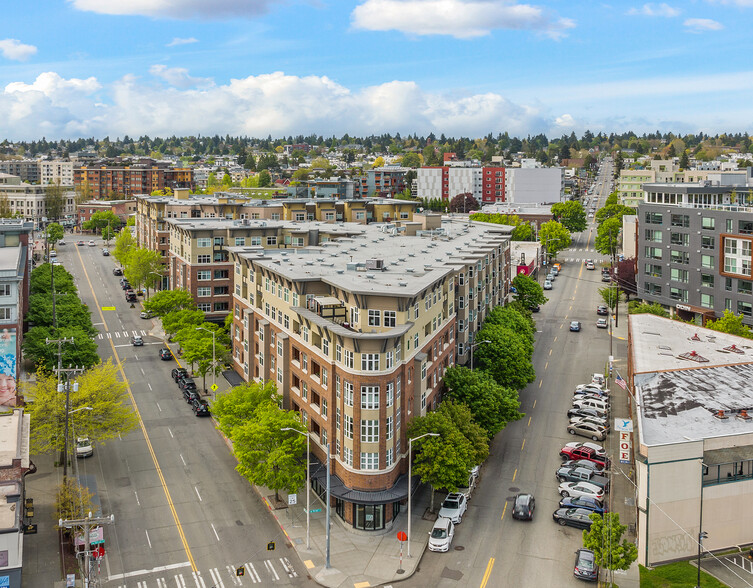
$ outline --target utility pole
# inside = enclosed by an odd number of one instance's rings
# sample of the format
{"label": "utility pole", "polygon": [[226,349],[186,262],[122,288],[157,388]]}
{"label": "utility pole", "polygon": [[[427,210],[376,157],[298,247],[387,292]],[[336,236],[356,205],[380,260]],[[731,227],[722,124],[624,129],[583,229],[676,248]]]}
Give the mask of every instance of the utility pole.
{"label": "utility pole", "polygon": [[[64,481],[67,476],[68,454],[69,423],[70,405],[70,376],[85,372],[84,368],[77,368],[70,367],[65,369],[61,368],[58,368],[58,376],[60,379],[60,373],[66,373],[66,379],[64,384],[58,384],[64,386],[66,394],[65,411],[64,451],[63,472]],[[78,391],[78,383],[74,383],[74,391]],[[58,389],[59,392],[64,391],[59,388]]]}
{"label": "utility pole", "polygon": [[[63,391],[61,379],[61,375],[67,371],[62,368],[62,345],[65,343],[74,343],[74,338],[52,339],[46,338],[46,344],[56,343],[58,347],[57,353],[58,359],[58,365],[55,370],[57,373],[57,389],[59,393]],[[66,389],[65,422],[65,432],[63,461],[64,465],[64,479],[67,473],[67,445],[69,398],[69,394]],[[54,292],[53,295],[53,323],[55,318],[54,305]]]}
{"label": "utility pole", "polygon": [[114,523],[114,514],[107,517],[93,517],[90,511],[87,518],[67,520],[59,519],[58,526],[62,528],[68,528],[83,527],[84,531],[85,544],[83,568],[82,574],[84,588],[92,588],[99,585],[99,578],[95,579],[91,584],[91,529],[96,526]]}

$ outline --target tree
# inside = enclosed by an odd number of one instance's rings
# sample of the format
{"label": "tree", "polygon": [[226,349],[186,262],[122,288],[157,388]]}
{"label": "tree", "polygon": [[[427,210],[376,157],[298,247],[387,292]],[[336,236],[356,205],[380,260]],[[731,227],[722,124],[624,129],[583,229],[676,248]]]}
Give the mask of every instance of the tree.
{"label": "tree", "polygon": [[596,223],[601,224],[609,218],[618,218],[620,222],[620,226],[622,226],[622,217],[625,215],[634,215],[638,213],[635,209],[616,203],[610,203],[598,210],[595,216]]}
{"label": "tree", "polygon": [[586,212],[581,203],[574,201],[554,203],[551,208],[552,213],[557,221],[567,228],[571,233],[584,231],[587,227]]}
{"label": "tree", "polygon": [[513,296],[516,301],[520,302],[524,308],[532,308],[538,305],[544,304],[549,300],[544,296],[542,286],[535,280],[529,276],[524,274],[518,274],[512,279],[512,284],[516,291]]}
{"label": "tree", "polygon": [[165,333],[169,336],[173,336],[189,327],[194,328],[201,325],[205,322],[205,312],[201,310],[195,309],[184,309],[170,312],[162,316],[162,323]]}
{"label": "tree", "polygon": [[[56,295],[55,302],[55,314],[58,327],[78,327],[87,332],[90,337],[94,337],[97,332],[92,324],[90,311],[75,294],[66,294],[64,295]],[[38,293],[29,297],[29,310],[25,318],[31,325],[53,327],[52,296],[47,293]]]}
{"label": "tree", "polygon": [[518,420],[524,416],[519,410],[520,404],[517,391],[499,386],[493,378],[486,372],[482,370],[471,370],[462,366],[447,368],[444,377],[444,383],[447,388],[446,397],[454,401],[468,406],[475,422],[484,429],[490,439],[510,422]]}
{"label": "tree", "polygon": [[58,223],[51,223],[45,228],[45,233],[47,241],[50,247],[54,247],[57,242],[63,239],[64,235],[64,228]]}
{"label": "tree", "polygon": [[243,164],[244,168],[250,170],[255,171],[256,169],[256,162],[254,157],[253,154],[249,153],[246,158]]}
{"label": "tree", "polygon": [[53,219],[57,220],[63,216],[65,204],[65,191],[61,185],[59,177],[55,182],[45,188],[45,201],[46,215],[48,219]]}
{"label": "tree", "polygon": [[597,251],[605,255],[614,256],[619,247],[622,224],[622,219],[617,217],[612,217],[607,219],[598,226],[596,238],[594,242],[594,246]]}
{"label": "tree", "polygon": [[558,252],[569,248],[571,243],[571,235],[567,228],[557,221],[552,220],[542,224],[539,233],[539,240],[545,247],[549,258],[556,257]]}
{"label": "tree", "polygon": [[[71,438],[86,436],[100,444],[127,433],[137,426],[138,420],[129,404],[127,386],[118,376],[118,368],[109,360],[105,363],[94,367],[75,377],[78,387],[78,391],[70,383],[69,400],[69,433]],[[31,420],[30,445],[32,453],[62,452],[64,445],[65,403],[66,393],[57,389],[57,377],[53,374],[37,370],[36,381],[25,384],[23,389],[26,400],[33,400],[25,406]],[[92,410],[75,410],[89,406]],[[73,446],[69,440],[69,450]]]}
{"label": "tree", "polygon": [[454,212],[469,213],[480,209],[480,204],[469,191],[465,193],[458,194],[450,200],[449,208],[450,212]]}
{"label": "tree", "polygon": [[258,187],[270,187],[272,184],[272,180],[271,175],[269,171],[265,169],[258,173]]}
{"label": "tree", "polygon": [[637,314],[646,313],[668,318],[670,317],[669,312],[664,309],[660,304],[656,303],[649,304],[635,300],[628,303],[628,314]]}
{"label": "tree", "polygon": [[615,285],[611,285],[603,288],[599,288],[598,292],[601,296],[603,301],[610,309],[614,310],[620,299],[621,295],[620,289]]}
{"label": "tree", "polygon": [[526,338],[507,328],[500,325],[485,325],[477,334],[476,341],[490,341],[477,347],[475,355],[481,368],[487,370],[501,386],[517,389],[522,389],[536,378],[531,359],[534,345]]}
{"label": "tree", "polygon": [[97,345],[91,337],[85,326],[69,325],[71,326],[59,326],[57,330],[47,326],[36,326],[30,329],[23,337],[22,348],[25,358],[31,361],[37,366],[50,373],[58,366],[57,345],[47,343],[46,339],[60,339],[65,338],[74,339],[75,344],[62,344],[62,362],[64,366],[74,366],[83,367],[87,369],[97,365],[100,361],[97,351]]}
{"label": "tree", "polygon": [[88,180],[84,180],[76,186],[75,191],[75,200],[76,204],[81,204],[88,201],[92,199],[93,192]]}
{"label": "tree", "polygon": [[[89,511],[94,512],[95,510],[93,495],[87,487],[81,485],[72,477],[68,477],[63,479],[56,492],[55,509],[55,521],[77,519],[84,518]],[[55,530],[62,530],[65,534],[70,535],[74,532],[74,528],[59,528],[56,523]]]}
{"label": "tree", "polygon": [[140,289],[143,285],[148,288],[156,286],[161,280],[161,275],[164,269],[162,262],[162,258],[158,251],[138,247],[131,250],[127,256],[124,264],[124,274],[130,283]]}
{"label": "tree", "polygon": [[11,218],[18,215],[13,212],[7,193],[2,193],[0,196],[0,218]]}
{"label": "tree", "polygon": [[689,166],[689,159],[688,155],[687,150],[683,150],[682,155],[681,153],[680,159],[679,166],[681,170],[686,170]]}
{"label": "tree", "polygon": [[401,159],[401,165],[405,167],[416,168],[421,167],[421,158],[418,153],[412,152],[408,152],[403,155]]}
{"label": "tree", "polygon": [[244,383],[217,397],[212,406],[212,412],[219,428],[228,438],[233,439],[235,429],[252,419],[256,411],[262,404],[272,404],[279,406],[282,402],[282,396],[278,393],[273,380],[263,382],[252,382]]}
{"label": "tree", "polygon": [[305,482],[306,474],[305,460],[310,458],[305,454],[306,442],[304,436],[291,431],[283,431],[284,428],[292,428],[301,431],[305,430],[298,413],[294,411],[286,411],[271,403],[266,403],[259,406],[253,415],[253,419],[235,427],[232,438],[234,453],[238,460],[237,471],[255,485],[265,486],[275,491],[275,498],[279,502],[279,491],[284,490],[290,493],[296,492]]}
{"label": "tree", "polygon": [[30,278],[30,295],[42,293],[50,294],[53,280],[56,293],[77,294],[78,292],[73,280],[73,276],[62,266],[54,266],[48,263],[45,263],[32,270]]}
{"label": "tree", "polygon": [[723,316],[715,320],[707,321],[705,327],[715,331],[743,337],[749,339],[753,339],[753,333],[749,327],[743,324],[743,315],[736,315],[729,310],[725,310]]}
{"label": "tree", "polygon": [[[534,340],[535,327],[529,318],[525,316],[514,307],[509,306],[497,306],[493,308],[487,316],[484,322],[484,326],[489,325],[499,325],[509,329],[526,338],[533,344]],[[534,282],[540,289],[541,286]]]}
{"label": "tree", "polygon": [[101,233],[108,227],[113,230],[117,230],[121,226],[122,222],[120,218],[111,211],[99,211],[92,214],[89,220],[83,223],[82,228],[85,230],[90,230]]}
{"label": "tree", "polygon": [[636,545],[626,539],[621,540],[628,526],[620,524],[619,513],[609,512],[602,515],[594,513],[588,517],[593,521],[590,530],[583,530],[583,543],[584,547],[593,551],[597,565],[610,571],[610,582],[613,582],[613,570],[627,570],[636,559],[638,554]]}
{"label": "tree", "polygon": [[372,166],[372,168],[379,168],[384,166],[385,162],[383,157],[379,156],[375,160]]}
{"label": "tree", "polygon": [[[203,389],[206,390],[206,374],[213,372],[217,374],[230,350],[222,343],[223,333],[217,325],[213,323],[205,322],[200,325],[188,325],[176,333],[175,339],[180,345],[183,351],[183,359],[192,365],[197,364],[197,374],[203,378]],[[212,364],[213,358],[217,360],[213,368]],[[215,332],[214,341],[211,332]]]}
{"label": "tree", "polygon": [[136,246],[136,242],[131,233],[130,230],[122,230],[118,235],[115,242],[115,247],[112,255],[117,259],[120,264],[125,266],[130,253]]}
{"label": "tree", "polygon": [[175,289],[173,290],[163,290],[153,295],[149,300],[144,302],[144,306],[145,310],[150,311],[160,317],[164,317],[169,313],[175,312],[181,310],[195,310],[196,304],[188,291],[183,289]]}

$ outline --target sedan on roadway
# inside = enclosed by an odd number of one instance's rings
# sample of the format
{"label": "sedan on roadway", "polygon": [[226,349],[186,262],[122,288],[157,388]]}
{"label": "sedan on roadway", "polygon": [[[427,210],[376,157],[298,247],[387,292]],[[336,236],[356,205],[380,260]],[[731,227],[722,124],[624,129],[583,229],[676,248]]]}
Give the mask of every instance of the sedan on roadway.
{"label": "sedan on roadway", "polygon": [[461,523],[463,515],[467,509],[467,503],[465,495],[461,493],[450,493],[446,497],[441,506],[438,516],[450,519],[453,523],[457,524]]}
{"label": "sedan on roadway", "polygon": [[589,518],[593,511],[584,509],[574,508],[567,509],[562,508],[557,510],[553,514],[553,519],[562,526],[571,526],[583,529],[590,529],[593,521]]}
{"label": "sedan on roadway", "polygon": [[607,429],[601,426],[591,423],[580,421],[574,423],[572,422],[568,425],[567,430],[570,435],[577,435],[589,438],[595,441],[603,441],[607,436]]}
{"label": "sedan on roadway", "polygon": [[552,290],[553,286],[552,287],[552,282],[549,280],[545,280],[543,287],[544,290]]}
{"label": "sedan on roadway", "polygon": [[569,326],[569,330],[572,332],[580,332],[581,328],[581,323],[578,321],[571,321]]}
{"label": "sedan on roadway", "polygon": [[604,328],[604,329],[608,328],[607,318],[598,318],[596,324],[597,328]]}
{"label": "sedan on roadway", "polygon": [[144,344],[143,338],[139,335],[134,335],[131,339],[131,344],[134,346],[143,346]]}
{"label": "sedan on roadway", "polygon": [[564,482],[559,485],[558,490],[559,494],[563,497],[586,497],[595,498],[603,502],[604,495],[604,491],[597,486],[588,482],[583,481],[581,482]]}
{"label": "sedan on roadway", "polygon": [[512,511],[512,517],[521,520],[532,520],[535,507],[535,500],[533,495],[529,494],[518,494],[515,498]]}
{"label": "sedan on roadway", "polygon": [[435,522],[429,537],[428,547],[430,551],[443,552],[449,551],[454,535],[454,523],[448,519],[440,516]]}
{"label": "sedan on roadway", "polygon": [[159,350],[159,355],[160,359],[164,361],[171,360],[173,356],[172,355],[171,350],[168,348],[164,347]]}
{"label": "sedan on roadway", "polygon": [[607,315],[609,314],[608,307],[604,304],[599,304],[596,311],[598,315]]}
{"label": "sedan on roadway", "polygon": [[188,376],[188,371],[184,368],[173,368],[171,372],[171,376],[175,382],[177,382],[182,378]]}

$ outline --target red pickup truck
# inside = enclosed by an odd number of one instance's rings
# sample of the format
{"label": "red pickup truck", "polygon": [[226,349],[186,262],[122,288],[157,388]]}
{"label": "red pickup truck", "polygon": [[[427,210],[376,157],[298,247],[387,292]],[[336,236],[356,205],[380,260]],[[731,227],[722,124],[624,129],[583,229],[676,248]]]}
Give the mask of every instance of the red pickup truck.
{"label": "red pickup truck", "polygon": [[609,460],[607,457],[598,455],[593,448],[585,447],[574,447],[564,446],[560,452],[560,457],[567,460],[575,460],[584,459],[593,462],[606,468],[609,468]]}

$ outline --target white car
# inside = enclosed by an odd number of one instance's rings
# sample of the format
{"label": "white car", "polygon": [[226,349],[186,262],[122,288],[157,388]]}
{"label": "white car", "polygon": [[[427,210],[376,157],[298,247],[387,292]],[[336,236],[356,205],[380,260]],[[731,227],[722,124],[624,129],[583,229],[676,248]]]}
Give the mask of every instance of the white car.
{"label": "white car", "polygon": [[589,482],[581,481],[583,482],[564,482],[559,485],[558,491],[561,496],[566,497],[586,497],[595,498],[599,500],[603,500],[604,490]]}
{"label": "white car", "polygon": [[88,437],[78,437],[76,444],[76,456],[79,458],[84,457],[88,457],[93,455],[93,446],[91,442]]}
{"label": "white car", "polygon": [[543,287],[544,290],[552,290],[552,284],[550,280],[545,280]]}
{"label": "white car", "polygon": [[88,244],[91,248],[92,247],[96,246],[95,241],[93,240],[89,240]]}
{"label": "white car", "polygon": [[609,412],[610,406],[608,398],[587,396],[578,395],[580,396],[575,396],[572,402],[572,407],[577,409],[584,408],[594,408],[603,412]]}
{"label": "white car", "polygon": [[606,452],[603,446],[595,443],[589,442],[570,442],[565,445],[565,447],[569,447],[576,448],[582,447],[592,449],[597,456],[604,457],[606,456]]}
{"label": "white car", "polygon": [[462,520],[463,515],[467,509],[467,501],[465,495],[461,493],[450,493],[446,497],[441,506],[438,516],[447,518],[456,524],[459,524]]}
{"label": "white car", "polygon": [[601,441],[605,439],[607,435],[606,427],[588,422],[579,421],[574,423],[572,422],[567,426],[568,433],[572,435],[578,435],[590,438],[595,441]]}
{"label": "white car", "polygon": [[428,547],[430,551],[443,552],[449,551],[454,535],[454,523],[449,519],[440,516],[435,522],[431,532],[429,534],[429,538]]}

